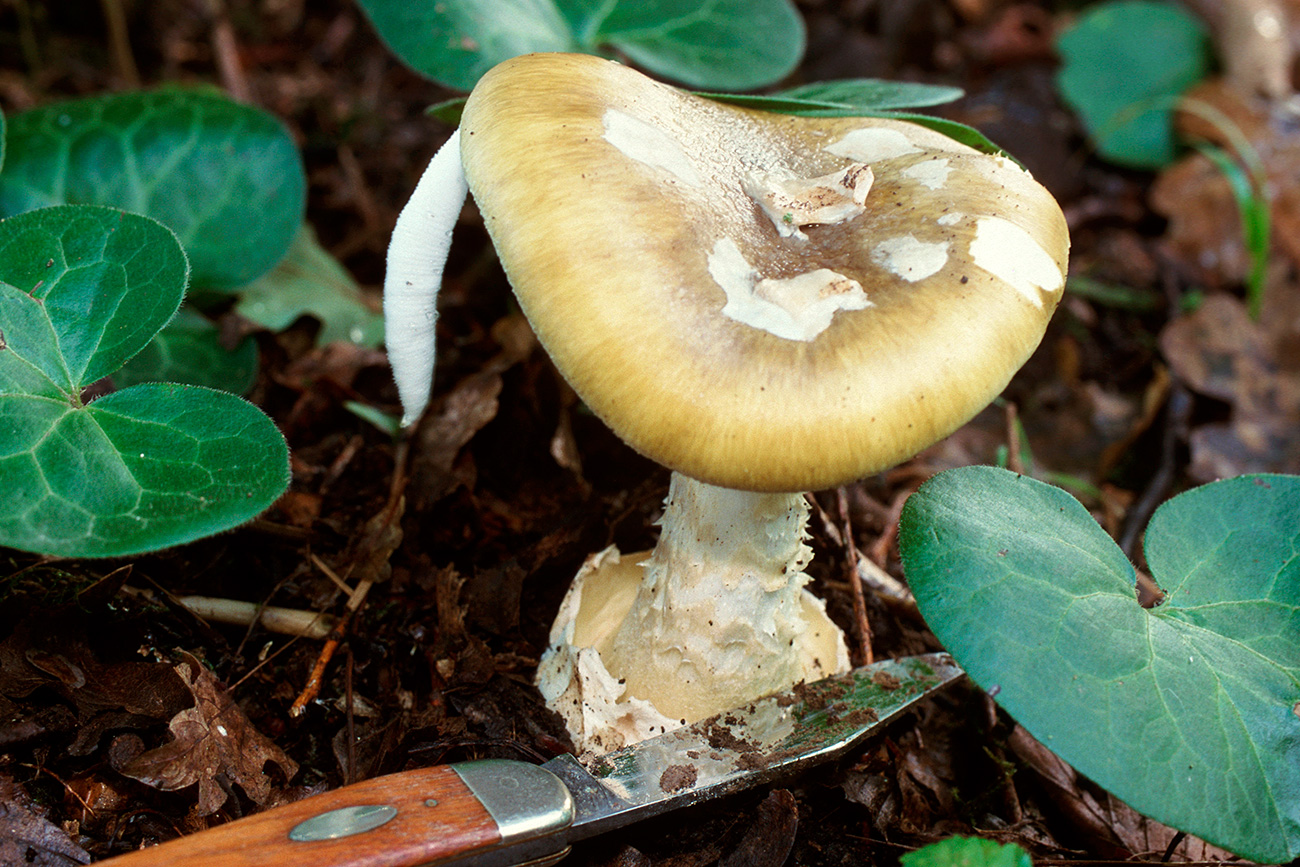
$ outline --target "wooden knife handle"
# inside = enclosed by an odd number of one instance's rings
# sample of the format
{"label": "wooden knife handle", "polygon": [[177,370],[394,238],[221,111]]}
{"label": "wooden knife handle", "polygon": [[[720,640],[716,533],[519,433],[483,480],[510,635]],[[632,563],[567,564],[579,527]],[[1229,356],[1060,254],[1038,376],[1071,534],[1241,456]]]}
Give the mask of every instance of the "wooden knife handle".
{"label": "wooden knife handle", "polygon": [[397,867],[448,863],[469,857],[478,860],[495,851],[497,863],[512,863],[504,849],[529,841],[542,841],[527,847],[530,858],[547,852],[546,837],[554,837],[553,852],[565,849],[562,833],[572,821],[572,800],[560,780],[540,767],[518,762],[489,760],[415,770],[381,777],[333,790],[211,829],[111,859],[113,867],[248,867],[268,865],[308,865],[312,867]]}

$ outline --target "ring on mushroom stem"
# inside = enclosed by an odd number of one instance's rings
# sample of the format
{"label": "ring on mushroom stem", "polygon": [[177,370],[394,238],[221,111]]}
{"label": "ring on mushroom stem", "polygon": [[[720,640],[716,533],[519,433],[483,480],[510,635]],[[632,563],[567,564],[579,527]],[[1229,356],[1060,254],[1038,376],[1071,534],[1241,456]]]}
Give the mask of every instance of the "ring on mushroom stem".
{"label": "ring on mushroom stem", "polygon": [[[1037,346],[1062,292],[1068,247],[1065,221],[1052,196],[1009,159],[983,154],[916,124],[877,118],[808,118],[762,113],[691,96],[613,62],[580,54],[514,57],[484,75],[465,106],[459,140],[463,171],[522,308],[557,367],[591,409],[634,449],[674,470],[659,546],[647,557],[604,552],[588,559],[561,608],[538,676],[540,688],[584,749],[607,750],[849,665],[841,634],[807,590],[806,506],[798,492],[840,485],[904,461],[963,424],[997,395]],[[424,408],[433,349],[431,331],[389,351],[409,419]],[[411,255],[394,237],[385,301],[388,321],[403,328],[412,295],[422,297],[397,265]],[[449,181],[442,212],[458,213],[465,194]]]}

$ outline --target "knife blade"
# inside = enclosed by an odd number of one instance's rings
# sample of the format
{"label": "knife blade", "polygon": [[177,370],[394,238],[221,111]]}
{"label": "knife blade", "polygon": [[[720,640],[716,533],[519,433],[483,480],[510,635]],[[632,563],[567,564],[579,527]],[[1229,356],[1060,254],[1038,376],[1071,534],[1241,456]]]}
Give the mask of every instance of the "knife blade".
{"label": "knife blade", "polygon": [[239,867],[270,864],[309,864],[313,867],[407,867],[467,863],[480,867],[553,864],[567,853],[573,843],[646,818],[780,778],[840,754],[924,696],[963,675],[946,653],[884,661],[757,700],[734,710],[581,763],[566,753],[541,765],[491,759],[438,766],[377,777],[109,860],[117,867]]}

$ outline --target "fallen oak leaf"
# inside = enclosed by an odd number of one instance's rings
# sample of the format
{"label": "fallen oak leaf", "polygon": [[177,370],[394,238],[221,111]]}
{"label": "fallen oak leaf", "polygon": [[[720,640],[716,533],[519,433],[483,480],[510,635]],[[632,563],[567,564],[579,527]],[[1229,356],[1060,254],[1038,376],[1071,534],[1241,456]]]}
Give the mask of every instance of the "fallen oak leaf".
{"label": "fallen oak leaf", "polygon": [[194,706],[177,713],[168,724],[174,740],[138,755],[116,768],[119,773],[164,791],[173,791],[198,783],[197,814],[202,817],[216,812],[227,800],[228,792],[216,779],[222,774],[238,785],[253,802],[263,806],[272,794],[271,780],[264,771],[267,761],[277,765],[287,781],[296,774],[298,767],[281,749],[255,729],[243,711],[220,685],[215,676],[192,656],[184,654],[183,661],[174,668],[194,696]]}
{"label": "fallen oak leaf", "polygon": [[[1286,367],[1287,342],[1294,343],[1294,333],[1270,335],[1264,323],[1253,321],[1240,300],[1220,293],[1208,296],[1196,311],[1179,316],[1164,328],[1159,337],[1160,348],[1174,371],[1192,390],[1229,403],[1233,407],[1229,421],[1204,423],[1192,432],[1190,444],[1192,461],[1189,472],[1193,479],[1204,482],[1255,472],[1293,473],[1300,469],[1300,450],[1293,435],[1300,418],[1300,373]],[[1273,327],[1288,325],[1283,316],[1273,315]]]}
{"label": "fallen oak leaf", "polygon": [[33,801],[19,783],[6,773],[0,773],[0,864],[23,864],[35,867],[62,867],[90,863],[90,855],[74,842],[67,832],[50,821],[46,815],[46,809]]}

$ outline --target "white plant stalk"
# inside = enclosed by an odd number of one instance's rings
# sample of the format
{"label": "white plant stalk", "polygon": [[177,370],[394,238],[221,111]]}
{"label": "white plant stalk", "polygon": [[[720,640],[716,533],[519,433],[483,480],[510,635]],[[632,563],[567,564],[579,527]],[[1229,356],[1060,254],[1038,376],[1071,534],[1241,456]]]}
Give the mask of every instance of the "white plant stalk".
{"label": "white plant stalk", "polygon": [[417,422],[428,403],[436,353],[437,299],[454,229],[469,191],[461,160],[458,129],[436,153],[396,221],[388,252],[384,288],[385,342],[403,408],[402,426]]}

